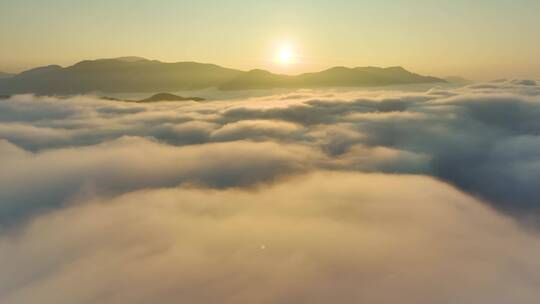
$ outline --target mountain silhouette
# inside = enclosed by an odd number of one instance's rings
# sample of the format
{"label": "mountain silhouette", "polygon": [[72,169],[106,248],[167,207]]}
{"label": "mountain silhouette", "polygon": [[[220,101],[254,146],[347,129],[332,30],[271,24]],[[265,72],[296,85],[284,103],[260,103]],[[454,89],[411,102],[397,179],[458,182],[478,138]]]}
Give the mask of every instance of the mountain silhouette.
{"label": "mountain silhouette", "polygon": [[48,95],[58,94],[62,95],[75,94],[81,94],[93,92],[146,92],[173,91],[199,89],[218,86],[224,82],[229,81],[242,73],[238,70],[224,68],[216,65],[190,62],[167,63],[135,57],[124,57],[112,59],[86,60],[65,68],[55,65],[38,68],[23,72],[10,78],[0,80],[0,94],[11,94],[30,93]]}
{"label": "mountain silhouette", "polygon": [[132,102],[139,103],[147,103],[167,101],[195,101],[199,102],[201,101],[205,101],[205,99],[200,97],[185,97],[172,94],[168,93],[159,93],[151,96],[147,98],[138,100],[123,99],[111,97],[104,96],[99,98],[114,101]]}
{"label": "mountain silhouette", "polygon": [[7,73],[3,72],[0,71],[0,79],[3,79],[10,78],[14,76],[14,74]]}
{"label": "mountain silhouette", "polygon": [[159,93],[150,97],[137,101],[138,102],[144,102],[142,103],[149,102],[172,101],[202,101],[206,100],[204,98],[196,97],[184,97],[168,93]]}
{"label": "mountain silhouette", "polygon": [[457,84],[470,84],[474,82],[470,80],[462,77],[460,76],[448,76],[443,79],[450,83]]}
{"label": "mountain silhouette", "polygon": [[120,93],[125,92],[170,92],[211,88],[217,88],[225,90],[236,90],[282,88],[345,87],[368,86],[446,82],[441,79],[412,73],[400,67],[383,68],[373,67],[350,68],[336,67],[318,73],[307,73],[295,76],[275,74],[264,70],[254,70],[247,72],[222,67],[217,65],[192,62],[167,63],[138,57],[123,57],[110,59],[86,60],[65,68],[57,65],[52,65],[35,68],[7,78],[0,79],[0,95],[30,93],[42,95],[65,95],[98,92]]}
{"label": "mountain silhouette", "polygon": [[359,67],[355,68],[339,67],[335,67],[316,73],[306,73],[294,76],[275,74],[262,70],[253,70],[242,74],[232,81],[222,84],[220,88],[226,90],[251,89],[293,88],[335,87],[350,87],[373,86],[423,83],[446,82],[446,81],[438,78],[427,76],[423,76],[409,72],[401,67],[380,68],[378,67]]}

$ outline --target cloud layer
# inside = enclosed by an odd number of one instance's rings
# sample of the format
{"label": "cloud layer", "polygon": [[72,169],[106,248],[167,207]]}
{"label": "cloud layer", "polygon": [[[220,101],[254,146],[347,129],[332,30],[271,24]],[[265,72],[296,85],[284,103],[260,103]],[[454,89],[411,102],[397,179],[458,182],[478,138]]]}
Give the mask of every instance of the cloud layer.
{"label": "cloud layer", "polygon": [[150,302],[237,303],[397,303],[509,303],[536,303],[538,299],[540,239],[537,229],[540,165],[540,88],[535,81],[513,80],[478,84],[461,88],[434,88],[427,91],[355,91],[339,90],[279,92],[205,102],[123,103],[86,96],[62,98],[21,95],[0,102],[0,260],[9,262],[0,275],[0,303],[146,303]]}
{"label": "cloud layer", "polygon": [[[74,183],[67,188],[75,192],[83,182],[96,178],[96,174],[83,167],[116,166],[126,165],[117,171],[138,175],[139,185],[129,188],[150,187],[158,180],[166,180],[170,186],[183,182],[193,182],[220,186],[240,186],[274,179],[274,171],[254,166],[260,156],[262,162],[271,162],[272,154],[288,163],[278,174],[296,173],[299,169],[333,169],[378,172],[420,173],[438,177],[484,199],[501,210],[517,213],[538,209],[536,182],[540,176],[540,157],[536,152],[540,146],[540,87],[532,80],[495,81],[457,89],[432,89],[426,92],[381,91],[306,91],[201,103],[192,102],[147,104],[133,104],[102,100],[85,96],[62,99],[49,97],[19,96],[0,102],[0,151],[25,150],[4,156],[0,160],[15,168],[3,171],[0,176],[3,186],[9,180],[25,179],[32,170],[42,162],[59,167],[55,174],[60,182],[68,176],[57,174],[70,174]],[[241,181],[230,178],[225,181],[188,180],[166,174],[160,178],[161,165],[169,168],[169,162],[176,158],[184,158],[183,152],[189,150],[196,154],[198,149],[227,158],[227,168],[235,171],[237,152],[229,150],[257,147],[266,150],[262,144],[275,145],[268,152],[254,155],[245,160],[243,155],[238,156],[240,162],[252,160],[244,166],[251,171],[247,180]],[[287,161],[280,153],[289,153],[291,148],[303,150]],[[18,196],[19,191],[10,186],[1,194]],[[81,160],[66,166],[60,164],[70,158]],[[53,200],[59,204],[66,197],[62,194]],[[147,157],[139,156],[146,147],[150,150]],[[160,153],[170,155],[170,160],[161,160]],[[154,172],[148,179],[143,172],[148,170]],[[9,200],[19,206],[18,199],[11,196]],[[24,198],[28,205],[40,204]],[[119,183],[125,183],[125,177],[118,176]],[[122,149],[130,145],[140,147]],[[131,161],[131,157],[138,157],[137,161]],[[96,168],[93,172],[106,172]]]}
{"label": "cloud layer", "polygon": [[[5,262],[0,279],[0,301],[7,304],[44,303],[174,303],[178,302],[203,303],[379,303],[536,303],[540,294],[537,288],[540,278],[540,239],[523,232],[513,221],[498,214],[478,202],[448,186],[429,178],[413,176],[321,172],[301,176],[258,191],[229,190],[207,191],[196,189],[157,189],[132,192],[112,199],[94,198],[79,206],[40,217],[16,236],[0,237],[0,258]],[[392,190],[381,192],[381,185]]]}

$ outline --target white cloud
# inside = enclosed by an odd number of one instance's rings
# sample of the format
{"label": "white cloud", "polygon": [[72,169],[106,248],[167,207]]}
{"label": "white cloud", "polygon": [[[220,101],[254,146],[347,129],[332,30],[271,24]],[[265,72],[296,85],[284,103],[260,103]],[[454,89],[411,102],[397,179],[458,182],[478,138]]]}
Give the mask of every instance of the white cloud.
{"label": "white cloud", "polygon": [[211,191],[199,189],[160,189],[136,191],[113,199],[94,198],[75,208],[69,208],[37,218],[16,236],[5,235],[0,240],[0,258],[5,261],[0,278],[0,301],[7,304],[46,303],[146,303],[150,302],[235,303],[357,303],[361,302],[376,303],[536,303],[540,294],[537,287],[540,282],[540,239],[523,231],[510,219],[498,214],[481,203],[440,182],[424,177],[321,172],[302,176],[257,191],[229,190]]}
{"label": "white cloud", "polygon": [[537,228],[540,169],[540,87],[531,81],[501,81],[455,89],[436,88],[425,92],[379,91],[308,91],[204,102],[132,104],[81,96],[64,99],[23,95],[0,101],[0,261],[4,261],[0,275],[0,302],[9,304],[44,303],[140,303],[156,302],[229,303],[510,303],[536,303],[538,299],[540,238]]}

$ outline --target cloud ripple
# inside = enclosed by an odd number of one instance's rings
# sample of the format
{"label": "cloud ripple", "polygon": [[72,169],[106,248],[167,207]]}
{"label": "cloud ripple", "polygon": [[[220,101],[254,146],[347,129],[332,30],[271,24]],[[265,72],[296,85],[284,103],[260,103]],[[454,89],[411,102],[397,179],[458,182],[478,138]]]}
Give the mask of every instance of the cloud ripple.
{"label": "cloud ripple", "polygon": [[540,237],[537,230],[540,169],[540,88],[535,81],[508,80],[457,88],[434,88],[427,91],[378,91],[310,90],[204,102],[123,103],[86,96],[62,98],[21,95],[0,101],[0,260],[6,262],[0,275],[0,302],[9,304],[32,303],[116,303],[181,302],[204,303],[442,303],[538,303]]}

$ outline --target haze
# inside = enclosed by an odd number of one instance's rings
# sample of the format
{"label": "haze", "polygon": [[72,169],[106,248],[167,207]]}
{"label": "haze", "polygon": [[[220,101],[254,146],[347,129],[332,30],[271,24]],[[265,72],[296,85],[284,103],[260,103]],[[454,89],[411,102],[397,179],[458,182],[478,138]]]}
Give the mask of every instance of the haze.
{"label": "haze", "polygon": [[[444,76],[457,75],[477,80],[507,77],[540,78],[540,62],[537,57],[540,52],[540,21],[538,17],[540,2],[534,0],[452,1],[344,1],[153,1],[137,1],[133,0],[111,1],[54,0],[50,1],[30,0],[11,1],[1,0],[0,5],[0,72],[17,72],[37,66],[51,64],[70,65],[81,60],[135,55],[168,62],[183,61],[208,62],[239,69],[263,68],[276,72],[292,74],[315,71],[334,66],[402,66],[422,74]],[[301,58],[294,64],[284,66],[274,63],[275,54],[283,43],[292,44]]]}

